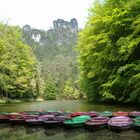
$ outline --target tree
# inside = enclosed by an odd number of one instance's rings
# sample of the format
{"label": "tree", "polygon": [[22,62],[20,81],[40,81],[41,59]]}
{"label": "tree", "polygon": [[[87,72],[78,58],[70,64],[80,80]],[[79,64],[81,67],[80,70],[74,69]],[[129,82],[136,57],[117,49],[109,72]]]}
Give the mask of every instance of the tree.
{"label": "tree", "polygon": [[98,1],[95,2],[94,6],[91,7],[89,16],[87,24],[84,30],[81,31],[79,35],[78,51],[79,53],[79,65],[81,76],[80,83],[83,90],[87,95],[89,99],[100,101],[109,101],[111,100],[125,102],[140,102],[140,41],[140,8],[140,0],[124,0],[126,1],[120,0],[106,0],[102,2]]}
{"label": "tree", "polygon": [[55,85],[53,81],[46,81],[46,84],[44,94],[45,99],[50,100],[55,100],[57,95],[57,90]]}
{"label": "tree", "polygon": [[15,98],[30,97],[34,95],[36,91],[36,70],[37,72],[36,64],[36,60],[34,56],[30,47],[24,44],[21,40],[21,32],[19,27],[15,27],[7,25],[0,23],[0,86],[1,84],[0,89],[1,96],[7,96],[5,97]]}

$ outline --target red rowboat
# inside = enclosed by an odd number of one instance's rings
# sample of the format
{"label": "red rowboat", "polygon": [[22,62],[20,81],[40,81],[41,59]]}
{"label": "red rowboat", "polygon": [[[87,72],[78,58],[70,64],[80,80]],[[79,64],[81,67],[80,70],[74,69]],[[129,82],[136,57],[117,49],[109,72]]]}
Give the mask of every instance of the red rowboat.
{"label": "red rowboat", "polygon": [[117,112],[113,112],[113,116],[117,117],[118,116],[123,116],[127,117],[129,114],[129,112],[119,111]]}

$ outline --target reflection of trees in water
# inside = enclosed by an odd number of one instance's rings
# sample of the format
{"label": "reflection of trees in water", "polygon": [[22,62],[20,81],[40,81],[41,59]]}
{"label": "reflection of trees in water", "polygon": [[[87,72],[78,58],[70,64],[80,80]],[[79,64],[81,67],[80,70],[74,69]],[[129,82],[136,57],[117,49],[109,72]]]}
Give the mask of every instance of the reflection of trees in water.
{"label": "reflection of trees in water", "polygon": [[123,139],[130,140],[139,140],[140,134],[140,133],[137,133],[132,130],[124,131],[120,133],[113,132],[107,129],[100,130],[98,131],[99,130],[94,131],[90,131],[82,129],[75,129],[71,130],[64,130],[64,132],[63,132],[66,139],[75,140],[125,140]]}
{"label": "reflection of trees in water", "polygon": [[59,128],[50,128],[39,126],[26,126],[12,125],[14,126],[4,123],[6,124],[0,124],[0,140],[18,140],[16,139],[25,140],[65,140],[105,140],[139,140],[140,136],[140,133],[136,132],[133,130],[122,131],[121,133],[117,133],[109,130],[110,129],[104,129],[93,131],[89,131],[83,128],[69,129],[64,129],[63,127]]}
{"label": "reflection of trees in water", "polygon": [[[64,133],[65,138],[72,139],[75,137],[77,138],[81,136],[82,135],[84,135],[88,132],[82,128],[77,128],[71,129],[73,128],[69,129],[64,129],[63,133]],[[80,138],[80,140],[81,140],[81,139]]]}
{"label": "reflection of trees in water", "polygon": [[2,128],[7,127],[10,125],[7,123],[0,123],[0,129],[4,129]]}
{"label": "reflection of trees in water", "polygon": [[48,136],[53,136],[58,134],[63,133],[63,128],[46,128],[45,131],[45,135]]}
{"label": "reflection of trees in water", "polygon": [[26,127],[26,134],[36,133],[40,131],[44,131],[43,127],[39,126],[30,126]]}

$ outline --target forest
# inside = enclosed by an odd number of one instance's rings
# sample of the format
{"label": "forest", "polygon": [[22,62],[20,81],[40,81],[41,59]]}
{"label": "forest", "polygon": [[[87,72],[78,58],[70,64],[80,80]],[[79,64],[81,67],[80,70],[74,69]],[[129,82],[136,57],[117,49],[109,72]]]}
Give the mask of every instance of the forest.
{"label": "forest", "polygon": [[140,103],[140,0],[107,0],[103,1],[96,1],[94,5],[90,9],[88,21],[85,28],[80,32],[78,46],[79,57],[80,79],[80,84],[82,89],[86,94],[89,100],[103,101],[107,101],[124,102],[122,103],[131,102],[135,102]]}
{"label": "forest", "polygon": [[4,98],[11,99],[31,99],[42,98],[47,100],[52,99],[83,99],[100,102],[111,102],[134,103],[140,103],[140,0],[96,0],[91,6],[89,10],[89,15],[85,27],[75,32],[72,33],[70,29],[62,29],[46,31],[41,31],[37,30],[42,37],[41,42],[37,42],[31,38],[32,33],[35,29],[28,28],[28,32],[21,27],[0,23],[0,99]]}

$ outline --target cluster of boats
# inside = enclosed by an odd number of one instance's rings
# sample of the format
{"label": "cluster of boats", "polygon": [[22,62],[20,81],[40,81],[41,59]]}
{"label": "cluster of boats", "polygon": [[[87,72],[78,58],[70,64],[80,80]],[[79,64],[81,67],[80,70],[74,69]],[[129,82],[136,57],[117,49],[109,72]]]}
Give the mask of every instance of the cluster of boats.
{"label": "cluster of boats", "polygon": [[109,111],[99,112],[92,111],[88,112],[72,112],[66,111],[68,112],[52,110],[48,110],[46,111],[35,111],[15,112],[11,113],[7,112],[1,112],[0,115],[0,122],[9,122],[15,124],[21,124],[34,125],[32,126],[39,125],[44,125],[47,127],[58,126],[62,126],[62,125],[68,128],[75,128],[85,126],[86,129],[92,130],[107,127],[112,130],[119,131],[123,130],[124,129],[134,128],[135,130],[140,131],[140,111],[126,112],[122,111],[112,112]]}

